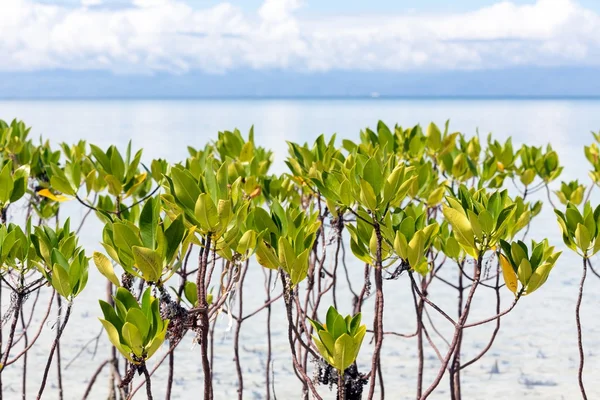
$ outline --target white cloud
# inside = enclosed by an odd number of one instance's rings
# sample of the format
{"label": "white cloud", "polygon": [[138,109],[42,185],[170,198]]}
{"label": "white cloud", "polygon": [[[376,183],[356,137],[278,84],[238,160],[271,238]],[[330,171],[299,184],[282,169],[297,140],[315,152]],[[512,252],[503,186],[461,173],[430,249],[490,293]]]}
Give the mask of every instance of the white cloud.
{"label": "white cloud", "polygon": [[160,70],[179,72],[194,70],[220,72],[236,68],[289,68],[297,70],[365,69],[373,70],[456,69],[499,68],[524,65],[600,65],[600,16],[570,0],[537,0],[536,4],[518,6],[509,2],[502,2],[489,7],[466,13],[441,15],[437,14],[375,15],[351,17],[302,17],[296,12],[301,6],[301,0],[265,0],[256,13],[244,13],[241,9],[226,2],[204,9],[193,9],[182,0],[131,0],[127,7],[103,7],[103,0],[82,0],[78,8],[37,3],[31,0],[2,0],[0,16],[0,53],[3,61],[0,66],[4,70],[34,70],[54,68],[81,69],[106,69],[119,72],[147,73]]}
{"label": "white cloud", "polygon": [[102,0],[81,0],[81,5],[85,7],[90,6],[97,6],[102,4]]}

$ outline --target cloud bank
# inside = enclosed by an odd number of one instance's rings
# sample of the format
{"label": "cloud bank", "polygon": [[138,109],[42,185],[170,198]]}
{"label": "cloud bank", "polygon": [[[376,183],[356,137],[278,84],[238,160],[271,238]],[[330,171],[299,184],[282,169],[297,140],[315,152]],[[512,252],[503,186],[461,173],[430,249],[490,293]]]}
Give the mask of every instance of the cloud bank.
{"label": "cloud bank", "polygon": [[202,71],[212,73],[221,73],[237,69],[278,69],[298,71],[364,70],[409,71],[490,69],[526,66],[600,66],[600,16],[571,0],[538,0],[535,4],[518,6],[508,1],[470,12],[453,14],[426,14],[308,17],[298,13],[302,0],[265,0],[256,12],[250,13],[226,2],[204,9],[192,8],[181,0],[129,0],[120,7],[109,6],[102,0],[81,0],[80,6],[70,7],[37,3],[31,0],[2,0],[0,16],[0,71],[30,71],[56,69],[105,70],[120,73],[137,73]]}

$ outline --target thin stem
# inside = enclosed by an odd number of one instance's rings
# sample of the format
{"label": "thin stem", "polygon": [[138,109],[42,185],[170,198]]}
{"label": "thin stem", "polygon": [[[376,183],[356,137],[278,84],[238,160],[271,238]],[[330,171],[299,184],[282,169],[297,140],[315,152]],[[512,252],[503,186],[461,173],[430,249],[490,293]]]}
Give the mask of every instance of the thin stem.
{"label": "thin stem", "polygon": [[0,367],[0,374],[2,373],[6,364],[11,348],[13,345],[14,335],[16,328],[20,311],[21,309],[23,298],[21,293],[16,293],[16,303],[14,307],[14,311],[12,320],[9,332],[8,337],[6,348],[2,357],[2,364]]}
{"label": "thin stem", "polygon": [[384,305],[383,286],[382,263],[382,244],[383,240],[379,224],[375,221],[374,228],[377,241],[376,258],[376,262],[374,270],[375,283],[376,287],[375,310],[374,326],[375,336],[375,346],[371,363],[371,372],[369,390],[367,399],[372,400],[374,395],[375,388],[378,369],[383,339],[383,311]]}
{"label": "thin stem", "polygon": [[[58,384],[59,400],[63,400],[63,392],[62,375],[61,358],[61,354],[60,349],[61,351],[60,342],[59,331],[57,330],[56,360],[57,372],[57,378]],[[61,296],[57,296],[57,301],[58,323],[60,324],[61,317],[62,311],[62,300]]]}
{"label": "thin stem", "polygon": [[[499,317],[496,321],[496,325],[493,332],[491,337],[488,343],[482,351],[476,356],[472,359],[466,363],[460,366],[459,371],[471,365],[476,362],[484,356],[491,348],[500,329],[501,320]],[[496,313],[499,314],[500,312],[501,301],[500,290],[500,283],[499,272],[500,266],[498,261],[497,265],[496,284],[496,291],[495,289],[496,297]]]}
{"label": "thin stem", "polygon": [[44,391],[50,367],[51,366],[54,353],[67,323],[68,323],[71,312],[72,307],[72,303],[69,301],[66,311],[64,320],[61,326],[58,328],[59,330],[51,348],[44,372],[41,385],[37,396],[37,400],[40,400]]}
{"label": "thin stem", "polygon": [[411,280],[414,289],[421,299],[427,304],[437,311],[454,326],[457,326],[457,322],[456,322],[445,312],[438,306],[434,303],[429,300],[419,289],[413,275],[413,271],[409,271],[409,276]]}
{"label": "thin stem", "polygon": [[268,278],[266,282],[267,302],[267,343],[266,370],[266,400],[270,400],[270,395],[271,391],[270,382],[271,354],[272,350],[271,339],[271,311],[270,290],[273,270],[269,269],[268,274]]}
{"label": "thin stem", "polygon": [[460,333],[464,327],[469,314],[471,303],[478,285],[481,273],[481,266],[483,255],[482,252],[477,259],[477,263],[475,268],[474,281],[467,296],[463,313],[457,324],[456,323],[453,339],[436,377],[433,382],[423,394],[420,399],[421,400],[427,399],[439,384],[444,375],[449,363],[458,343],[460,337]]}
{"label": "thin stem", "polygon": [[92,389],[97,379],[97,378],[102,371],[105,366],[109,364],[110,360],[106,360],[100,364],[92,376],[90,380],[82,398],[82,400],[86,400],[91,392]]}
{"label": "thin stem", "polygon": [[587,273],[587,257],[583,257],[583,270],[579,288],[578,296],[576,306],[576,313],[577,335],[579,355],[580,360],[579,364],[578,373],[578,382],[582,397],[585,400],[587,400],[587,397],[583,381],[583,373],[585,358],[583,346],[582,335],[582,327],[580,317],[580,311],[582,300],[585,281]]}
{"label": "thin stem", "polygon": [[[243,377],[241,365],[239,355],[239,340],[242,322],[243,322],[243,319],[238,319],[236,325],[234,336],[234,357],[238,379],[238,398],[241,400],[243,399]],[[244,264],[243,270],[240,278],[238,292],[238,315],[242,316],[243,310],[243,287],[244,281],[248,267],[249,263],[247,260]]]}
{"label": "thin stem", "polygon": [[172,390],[174,375],[174,352],[169,353],[169,367],[167,384],[167,388],[165,398],[166,400],[170,400],[171,398]]}
{"label": "thin stem", "polygon": [[143,364],[142,369],[145,379],[146,392],[148,400],[153,400],[152,392],[151,387],[151,378],[147,368],[145,364]]}
{"label": "thin stem", "polygon": [[200,253],[199,267],[196,281],[198,293],[197,292],[200,311],[200,320],[201,324],[200,329],[200,342],[204,382],[204,400],[213,400],[212,375],[209,361],[208,346],[208,336],[210,325],[208,315],[208,305],[206,297],[206,289],[205,282],[211,243],[211,234],[209,233],[205,240],[204,247]]}
{"label": "thin stem", "polygon": [[284,293],[284,300],[286,307],[286,311],[288,322],[288,339],[292,355],[292,360],[295,370],[300,374],[302,383],[308,386],[317,400],[322,400],[322,397],[318,393],[311,380],[308,376],[306,372],[299,363],[294,343],[293,333],[293,328],[294,324],[292,314],[292,300],[291,298],[294,294],[287,284],[285,275],[283,271],[280,272]]}
{"label": "thin stem", "polygon": [[344,376],[344,372],[342,371],[338,371],[338,384],[337,382],[338,388],[338,392],[337,399],[340,400],[345,400],[346,398],[345,387]]}

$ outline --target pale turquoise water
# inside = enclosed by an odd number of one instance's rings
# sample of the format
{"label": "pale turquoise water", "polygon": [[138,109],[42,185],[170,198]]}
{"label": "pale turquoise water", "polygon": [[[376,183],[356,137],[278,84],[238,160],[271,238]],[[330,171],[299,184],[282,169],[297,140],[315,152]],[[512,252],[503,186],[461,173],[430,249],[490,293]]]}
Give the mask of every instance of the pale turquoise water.
{"label": "pale turquoise water", "polygon": [[[33,127],[33,136],[41,134],[55,143],[85,139],[103,147],[112,144],[123,146],[132,138],[134,147],[144,147],[144,159],[162,157],[175,162],[187,156],[186,146],[200,147],[220,130],[238,128],[245,133],[253,123],[258,143],[275,150],[275,171],[285,171],[286,141],[312,141],[317,135],[337,133],[339,138],[357,138],[359,130],[367,126],[375,127],[378,118],[391,125],[397,122],[405,126],[433,121],[441,125],[450,117],[450,128],[469,134],[493,132],[500,140],[512,135],[515,143],[541,145],[549,142],[558,152],[565,167],[562,179],[579,179],[587,182],[587,163],[583,157],[582,146],[592,141],[590,131],[600,129],[600,101],[586,100],[260,100],[136,101],[0,101],[0,119],[20,118]],[[492,351],[479,363],[464,372],[464,398],[523,398],[566,399],[576,397],[576,334],[573,313],[581,263],[565,252],[544,289],[524,299],[514,312],[503,319],[503,327]],[[386,338],[384,372],[389,398],[413,398],[416,357],[413,339]],[[599,280],[589,277],[584,308],[584,338],[588,354],[586,379],[590,398],[600,397],[600,384],[595,378],[600,367],[600,309]],[[65,333],[71,344],[63,348],[63,358],[68,361],[99,329],[97,299],[103,296],[104,285],[91,280],[88,289],[77,302],[73,321]],[[248,398],[261,398],[262,391],[264,342],[263,329],[264,317],[249,320],[243,331],[246,394]],[[403,276],[399,281],[386,282],[386,329],[410,333],[414,326],[410,294]],[[217,329],[215,378],[219,386],[217,398],[226,399],[234,396],[236,379],[232,363],[231,332],[227,331],[228,320],[224,318]],[[274,308],[276,361],[277,393],[281,399],[296,398],[297,380],[293,375],[282,330],[284,325],[283,310]],[[178,352],[176,393],[179,399],[195,398],[201,386],[199,349],[190,350],[191,338]],[[69,398],[79,398],[94,367],[103,357],[107,342],[103,340],[100,352],[93,361],[87,352],[65,372]],[[547,205],[530,232],[534,238],[549,236],[557,245],[560,238],[551,208]],[[486,342],[490,329],[484,328],[468,334],[467,358]],[[247,291],[257,290],[260,294],[253,299],[255,307],[262,303],[262,273],[257,265],[250,272]],[[454,294],[437,284],[432,290],[434,299],[450,310],[454,309]],[[493,307],[487,294],[481,293],[472,318],[493,315]],[[83,242],[90,248],[98,248],[97,223],[92,222],[84,232]],[[428,352],[426,385],[437,368],[437,359]],[[46,357],[47,347],[36,348],[32,358],[39,362]],[[100,379],[95,398],[102,399],[106,389],[105,377]],[[368,369],[369,347],[359,358],[362,371]],[[361,280],[362,268],[355,263],[352,276],[357,286]],[[35,369],[31,374],[30,394],[38,387]],[[163,397],[159,378],[155,379],[156,398]],[[446,398],[447,385],[444,381],[436,398]],[[10,377],[18,391],[18,371],[12,370]],[[488,373],[497,360],[501,374]],[[70,205],[70,215],[81,215],[76,205]],[[47,328],[43,339],[48,342],[53,333]],[[504,292],[504,305],[510,304],[510,294]],[[54,390],[47,390],[48,398],[54,398]],[[350,304],[342,304],[342,309],[348,313]],[[247,310],[253,309],[252,303],[246,303]]]}

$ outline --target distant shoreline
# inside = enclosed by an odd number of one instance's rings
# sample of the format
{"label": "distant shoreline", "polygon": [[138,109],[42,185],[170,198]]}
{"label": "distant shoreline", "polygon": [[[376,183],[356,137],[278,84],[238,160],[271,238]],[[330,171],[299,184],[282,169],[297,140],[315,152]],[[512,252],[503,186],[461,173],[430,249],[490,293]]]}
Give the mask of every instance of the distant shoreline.
{"label": "distant shoreline", "polygon": [[379,95],[375,97],[370,95],[362,96],[171,96],[147,96],[143,97],[131,96],[60,96],[18,97],[0,96],[0,101],[82,101],[327,101],[351,101],[355,100],[362,101],[368,100],[373,102],[380,101],[471,101],[475,100],[486,101],[600,101],[600,96],[567,96],[553,95],[549,96],[523,95],[489,96],[484,95],[452,96],[393,96]]}

